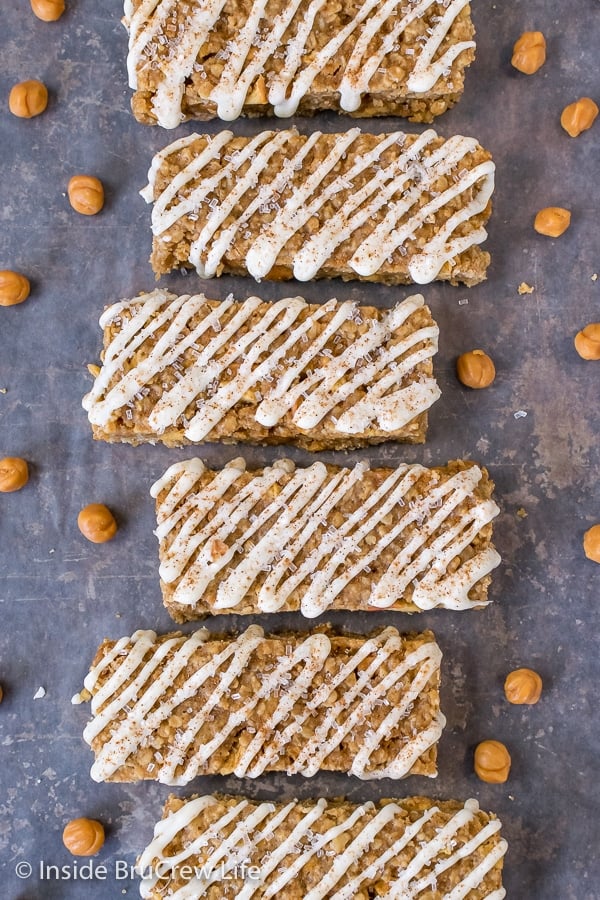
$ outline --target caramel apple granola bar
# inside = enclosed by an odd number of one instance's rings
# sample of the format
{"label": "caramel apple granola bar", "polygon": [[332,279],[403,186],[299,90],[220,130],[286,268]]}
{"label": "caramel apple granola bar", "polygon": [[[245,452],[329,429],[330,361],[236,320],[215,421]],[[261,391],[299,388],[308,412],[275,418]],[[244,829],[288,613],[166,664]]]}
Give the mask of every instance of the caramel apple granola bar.
{"label": "caramel apple granola bar", "polygon": [[371,468],[364,462],[345,468],[316,462],[307,468],[296,467],[291,460],[280,460],[260,471],[247,471],[244,459],[235,459],[218,472],[207,469],[199,458],[175,463],[152,488],[157,510],[161,584],[166,609],[178,623],[216,613],[256,614],[298,610],[311,619],[331,609],[391,609],[413,612],[435,608],[466,609],[486,605],[490,572],[501,560],[491,542],[492,521],[499,511],[492,497],[493,484],[484,468],[462,461],[435,468],[402,464],[395,468]]}
{"label": "caramel apple granola bar", "polygon": [[295,129],[263,132],[253,137],[234,136],[229,130],[212,136],[193,134],[175,141],[154,157],[143,196],[152,206],[153,247],[151,261],[157,276],[181,267],[194,268],[204,278],[227,273],[252,275],[257,281],[338,277],[388,283],[427,283],[438,280],[474,285],[484,279],[490,255],[478,246],[486,240],[495,170],[490,155],[472,137],[454,136],[445,140],[429,129],[419,136],[396,133],[373,135],[354,128],[343,134],[299,134]]}
{"label": "caramel apple granola bar", "polygon": [[104,640],[84,681],[85,690],[72,699],[76,703],[91,698],[92,719],[83,734],[96,755],[91,774],[95,781],[133,782],[147,779],[182,786],[200,774],[229,774],[254,778],[269,770],[311,776],[320,770],[349,772],[362,779],[401,778],[409,774],[436,776],[436,745],[446,721],[439,708],[439,674],[441,654],[431,632],[402,636],[391,626],[370,637],[332,634],[325,628],[309,634],[266,636],[255,624],[238,637],[214,637],[205,628],[189,635],[171,634],[158,637],[153,631],[140,631],[116,641]]}
{"label": "caramel apple granola bar", "polygon": [[96,438],[113,442],[139,443],[161,441],[169,446],[216,441],[271,444],[292,443],[311,449],[337,449],[396,440],[420,444],[426,438],[427,412],[440,393],[432,373],[432,357],[437,350],[438,329],[421,296],[410,297],[391,310],[360,307],[349,301],[312,305],[297,296],[270,303],[251,297],[245,302],[208,300],[203,294],[179,296],[160,290],[109,306],[99,322],[104,330],[103,365],[83,402]]}
{"label": "caramel apple granola bar", "polygon": [[153,900],[171,896],[215,900],[263,898],[282,900],[351,900],[418,898],[425,900],[502,900],[506,895],[502,883],[503,858],[508,844],[500,835],[501,823],[494,814],[481,811],[477,801],[436,801],[423,797],[369,801],[360,805],[344,800],[295,800],[285,803],[216,794],[182,799],[171,794],[166,803],[162,819],[155,825],[154,838],[137,860],[141,896]]}
{"label": "caramel apple granola bar", "polygon": [[130,86],[135,92],[131,105],[138,121],[173,128],[188,119],[234,119],[241,115],[275,114],[280,117],[331,109],[357,116],[402,115],[418,122],[429,122],[455,104],[463,92],[465,68],[474,60],[474,32],[468,0],[414,0],[405,4],[376,0],[272,0],[125,0],[124,23],[129,33],[128,73]]}

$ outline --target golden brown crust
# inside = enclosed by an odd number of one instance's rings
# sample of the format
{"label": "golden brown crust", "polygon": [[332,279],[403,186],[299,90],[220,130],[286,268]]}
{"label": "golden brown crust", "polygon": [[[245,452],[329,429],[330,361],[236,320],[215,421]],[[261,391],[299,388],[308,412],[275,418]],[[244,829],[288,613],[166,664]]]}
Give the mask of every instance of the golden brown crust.
{"label": "golden brown crust", "polygon": [[[229,576],[246,552],[243,547],[240,554],[232,559],[231,564],[216,574],[198,600],[192,604],[178,601],[176,591],[183,578],[195,561],[197,553],[189,559],[180,577],[169,583],[161,579],[164,605],[173,619],[180,623],[215,614],[231,613],[249,615],[260,613],[259,594],[267,574],[259,576],[250,586],[241,603],[230,608],[215,608],[219,584]],[[335,597],[329,608],[334,609],[374,611],[375,607],[369,605],[369,599],[375,586],[386,572],[401,548],[419,531],[416,523],[384,547],[379,555]],[[327,529],[339,527],[349,515],[380,487],[394,470],[382,467],[368,470],[350,492],[335,507],[305,544],[294,559],[294,566],[299,567],[305,559],[315,552],[326,535]],[[447,466],[427,469],[402,499],[407,506],[424,496],[434,485],[443,483],[457,473],[474,467],[474,462],[459,460],[450,462]],[[451,531],[463,513],[475,503],[490,500],[495,486],[486,469],[482,468],[482,476],[472,495],[459,503],[440,528]],[[483,526],[470,544],[452,560],[451,570],[457,569],[478,554],[492,548],[493,524]],[[190,523],[185,515],[159,543],[160,562],[167,562],[170,549],[183,528]],[[402,596],[386,609],[411,613],[423,611],[413,602],[414,586],[411,580]],[[396,505],[373,533],[378,539],[392,531],[405,512],[405,506]],[[486,603],[491,576],[486,575],[475,583],[467,595],[471,603],[482,606]],[[289,595],[279,612],[299,611],[306,587],[303,581]],[[234,496],[260,472],[247,470],[221,498],[224,503]],[[240,537],[248,523],[243,519],[226,540],[233,545]],[[213,480],[215,472],[207,469],[194,489],[194,494]],[[215,504],[207,513],[196,529],[204,528],[219,511],[219,504]],[[269,532],[270,521],[253,535],[252,543],[257,543]],[[273,497],[267,495],[252,508],[257,517]],[[170,484],[157,495],[157,511],[164,502],[170,489]],[[279,482],[271,491],[280,492],[292,474]],[[424,545],[428,546],[441,533],[437,529]],[[341,468],[329,465],[327,469],[331,475]]]}
{"label": "golden brown crust", "polygon": [[[240,674],[231,680],[217,704],[208,705],[222,674],[227,671],[231,658],[224,658],[216,675],[200,680],[198,673],[234,644],[231,636],[212,635],[198,646],[143,717],[133,728],[142,735],[153,710],[168,704],[177,693],[184,698],[141,739],[122,764],[110,763],[121,744],[109,742],[133,713],[137,699],[142,700],[146,689],[138,688],[140,696],[118,703],[109,723],[89,741],[97,758],[104,750],[111,770],[92,773],[96,780],[130,782],[150,779],[173,783],[164,773],[164,765],[177,740],[200,712],[211,709],[175,770],[180,783],[187,783],[189,768],[200,749],[214,739],[234,714],[255,697],[279,661],[287,659],[311,635],[326,635],[330,643],[328,654],[290,710],[272,729],[267,728],[268,720],[309,663],[296,662],[274,689],[249,708],[238,724],[193,774],[230,774],[235,771],[243,753],[258,732],[263,735],[263,751],[308,708],[313,709],[301,729],[286,740],[264,771],[289,771],[310,737],[316,733],[336,699],[355,685],[357,672],[378,659],[376,645],[327,698],[309,707],[319,688],[328,685],[369,638],[337,633],[325,625],[306,634],[296,632],[264,637],[251,652]],[[414,736],[435,725],[439,716],[439,659],[404,716],[386,734],[370,756],[368,771],[375,772],[393,761]],[[366,737],[404,697],[422,663],[416,657],[405,673],[386,688],[367,715],[359,714],[351,731],[323,760],[318,768],[330,771],[349,771]],[[99,716],[108,703],[123,695],[148,662],[160,659],[151,676],[154,685],[181,648],[184,640],[178,632],[154,637],[133,673],[122,679],[94,713]],[[433,634],[429,631],[398,636],[394,628],[382,633],[381,646],[391,637],[394,644],[382,656],[367,692],[411,654],[425,646],[440,658]],[[100,666],[95,682],[81,699],[94,698],[135,652],[134,638],[114,655],[115,641],[105,639],[96,654],[90,671]],[[436,742],[421,751],[410,768],[410,774],[436,775]],[[361,692],[337,718],[340,723],[364,701]],[[243,652],[247,631],[233,648],[235,655]],[[195,689],[184,694],[184,687],[195,675]],[[165,655],[164,644],[172,642]]]}
{"label": "golden brown crust", "polygon": [[[360,274],[351,264],[354,253],[386,216],[391,205],[387,203],[356,228],[350,237],[332,249],[314,277],[367,281],[390,284],[414,284],[409,268],[410,263],[443,227],[451,216],[462,209],[475,196],[475,186],[458,194],[432,213],[400,247],[393,250],[372,275]],[[194,206],[193,213],[180,215],[172,225],[154,237],[150,264],[158,276],[183,267],[193,268],[190,258],[192,247],[209,221],[213,208],[217,210],[226,202],[234,184],[241,180],[251,165],[250,160],[236,168],[234,181],[233,172],[211,186],[211,200]],[[291,173],[275,204],[261,204],[238,231],[221,258],[215,274],[248,275],[247,257],[257,239],[288,201],[302,189],[309,176],[333,149],[341,135],[322,134],[299,168]],[[279,281],[292,279],[297,255],[315,233],[343,207],[343,203],[374,176],[376,169],[374,164],[352,177],[349,191],[339,190],[321,205],[317,214],[306,221],[290,237],[264,279]],[[472,286],[485,279],[491,256],[477,244],[468,247],[443,264],[435,280]],[[284,148],[271,156],[257,181],[242,196],[225,222],[223,228],[242,218],[260,191],[306,143],[307,137],[292,131]],[[152,189],[152,199],[156,202],[181,172],[213,141],[211,135],[198,135],[192,143],[168,153],[158,167]],[[201,170],[177,192],[177,203],[186,198],[203,182],[222,171],[233,156],[243,150],[252,138],[239,136],[231,138]],[[441,176],[430,190],[422,187],[421,207],[447,189],[463,174],[491,160],[490,152],[478,145],[458,160],[448,175]],[[357,158],[376,149],[383,136],[361,133],[314,192],[325,190],[330,181],[348,174]],[[491,199],[482,211],[472,215],[460,225],[454,235],[463,238],[483,228],[491,214]],[[377,165],[389,162],[412,146],[418,135],[405,135],[402,146],[393,145],[383,152]],[[417,159],[421,162],[445,144],[445,139],[435,136]],[[408,191],[408,185],[421,185],[417,171],[413,181],[399,183],[399,194],[392,194],[395,200]],[[408,220],[404,212],[397,224]],[[170,213],[174,202],[167,207]]]}
{"label": "golden brown crust", "polygon": [[[480,810],[471,800],[466,804],[453,800],[435,801],[426,797],[415,796],[402,799],[383,799],[366,808],[350,827],[345,826],[342,836],[327,843],[323,850],[312,854],[276,894],[283,900],[304,900],[311,889],[322,883],[337,859],[381,810],[394,803],[395,813],[364,848],[355,861],[350,861],[332,891],[340,890],[353,879],[363,875],[352,896],[357,900],[386,896],[393,881],[413,863],[415,880],[425,877],[454,852],[461,850],[469,841],[480,845],[456,858],[451,866],[438,868],[437,876],[420,896],[445,897],[487,857],[491,857],[488,871],[475,879],[476,885],[465,895],[471,900],[483,900],[502,889],[502,863],[506,845],[500,834],[500,824],[494,814]],[[148,897],[158,900],[189,884],[189,875],[184,866],[201,867],[232,833],[239,822],[256,813],[262,802],[239,796],[215,794],[207,798],[169,796],[164,808],[162,822],[179,814],[181,823],[163,849],[149,845],[140,860],[148,870],[160,870],[166,875],[150,889]],[[278,827],[257,844],[251,838],[284,808],[284,804],[269,800],[273,808],[259,826],[250,827],[250,841],[246,849],[248,862],[259,869],[254,878],[264,878],[266,888],[290,865],[329,829],[337,828],[359,809],[356,804],[344,799],[328,800],[319,817],[310,825],[309,834],[298,841],[298,846],[280,861],[272,874],[265,875],[270,860],[295,828],[303,832],[302,819],[313,811],[318,801],[312,799],[296,801]],[[242,888],[243,871],[239,869],[207,886],[205,895],[210,900],[228,900],[237,896]],[[451,841],[419,866],[412,861],[448,826],[453,832]],[[390,856],[389,851],[424,814],[429,817],[403,847]],[[468,807],[467,821],[454,831],[450,821]],[[244,804],[231,823],[216,825],[218,821],[240,804]],[[197,841],[212,827],[205,849]],[[255,897],[263,896],[263,887],[257,886]],[[387,862],[376,864],[387,852]],[[484,828],[488,833],[477,840]]]}
{"label": "golden brown crust", "polygon": [[[407,80],[422,49],[422,43],[437,20],[447,9],[440,3],[433,3],[401,34],[393,49],[385,55],[373,76],[357,110],[349,112],[340,109],[340,83],[360,31],[351,34],[317,75],[298,105],[298,114],[311,115],[322,110],[333,110],[358,117],[389,115],[403,116],[414,122],[430,122],[455,104],[463,94],[465,71],[476,56],[473,48],[464,49],[442,74],[430,90],[417,96],[408,89]],[[209,120],[217,117],[217,105],[210,97],[226,64],[231,43],[237,39],[253,6],[251,0],[229,0],[204,44],[199,49],[192,74],[186,80],[181,106],[182,119]],[[165,28],[157,30],[136,68],[137,88],[132,99],[132,109],[137,120],[145,124],[156,124],[156,114],[152,106],[161,77],[160,59],[168,57],[179,36],[179,29],[187,27],[185,3],[178,3]],[[357,0],[347,0],[342,4],[326,0],[319,11],[311,31],[308,51],[303,54],[301,72],[310,66],[321,49],[346,26],[351,16],[357,13],[361,5]],[[273,115],[273,106],[266,100],[270,80],[281,71],[285,62],[285,48],[290,35],[287,31],[275,52],[269,55],[262,70],[250,84],[241,114],[248,116]],[[468,4],[459,12],[435,55],[436,59],[457,43],[473,41],[475,32]],[[399,19],[399,13],[393,12],[383,28],[378,29],[368,46],[365,59],[375,54],[385,36]],[[288,5],[284,0],[269,0],[266,13],[271,23]],[[257,50],[258,40],[251,45],[246,62],[250,64]],[[308,0],[300,4],[298,18],[308,6]],[[134,0],[134,9],[140,8],[141,0]]]}
{"label": "golden brown crust", "polygon": [[[285,413],[275,426],[265,426],[255,419],[259,398],[267,394],[274,380],[259,380],[254,391],[248,391],[212,429],[205,439],[193,442],[186,438],[184,420],[189,421],[196,412],[195,397],[176,424],[160,432],[151,426],[148,418],[167,390],[173,387],[182,371],[188,372],[195,366],[196,354],[190,349],[173,364],[162,370],[146,383],[144,389],[130,405],[117,409],[106,423],[92,426],[94,438],[113,443],[139,444],[160,442],[172,448],[210,441],[275,445],[284,443],[296,445],[312,451],[327,449],[344,449],[377,444],[390,440],[422,444],[426,439],[428,416],[426,411],[418,414],[403,427],[384,431],[373,421],[361,433],[349,434],[336,430],[334,418],[362,395],[362,387],[338,405],[312,429],[302,429],[293,422],[294,408]],[[327,354],[339,355],[365,335],[373,324],[383,322],[388,312],[371,306],[357,307],[357,317],[346,319],[326,343],[313,366],[329,365]],[[419,330],[436,327],[429,308],[421,305],[381,343],[381,348],[391,348]],[[138,304],[134,300],[104,328],[104,359],[131,315],[143,307],[143,298]],[[433,360],[429,357],[418,362],[402,377],[401,386],[405,387],[433,376]],[[136,360],[147,358],[174,318],[175,312],[166,323],[148,336],[137,350]],[[334,317],[333,309],[311,325],[311,340],[320,335]],[[263,301],[241,330],[253,327],[271,306]],[[321,307],[317,304],[307,304],[295,321],[300,324]],[[201,351],[208,343],[214,332],[206,331],[198,338],[196,345]],[[240,356],[228,366],[229,378],[234,378],[243,360]],[[206,299],[202,315],[221,306],[221,301]],[[111,377],[104,395],[119,383],[124,372],[120,371]],[[228,321],[240,310],[242,303],[233,302],[223,321]],[[282,372],[297,350],[292,347],[281,360]],[[286,333],[271,344],[275,350],[286,338]],[[190,329],[198,324],[200,316],[196,315],[189,322]],[[414,344],[411,353],[425,346],[424,342]],[[358,360],[357,369],[366,363]],[[172,301],[175,295],[165,295]]]}

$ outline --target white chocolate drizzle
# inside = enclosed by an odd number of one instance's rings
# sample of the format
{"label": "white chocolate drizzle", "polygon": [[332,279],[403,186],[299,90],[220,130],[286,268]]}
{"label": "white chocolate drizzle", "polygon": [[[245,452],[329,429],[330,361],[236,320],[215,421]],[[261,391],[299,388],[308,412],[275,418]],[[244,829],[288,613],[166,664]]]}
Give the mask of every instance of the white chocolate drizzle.
{"label": "white chocolate drizzle", "polygon": [[[177,297],[159,289],[144,297],[112,305],[99,320],[103,329],[116,320],[121,323],[117,334],[106,349],[103,366],[83,404],[93,425],[103,426],[135,404],[135,399],[172,366],[179,376],[172,386],[164,384],[144,427],[158,435],[183,423],[184,436],[195,443],[206,439],[221,420],[249,391],[259,398],[255,408],[255,420],[269,429],[289,416],[298,429],[309,431],[324,421],[334,433],[353,435],[372,429],[391,436],[431,407],[441,394],[434,378],[421,372],[417,379],[416,368],[437,352],[438,325],[416,327],[400,341],[397,331],[425,304],[421,295],[410,297],[376,319],[369,320],[369,328],[353,342],[341,347],[340,333],[346,323],[360,315],[360,309],[351,302],[330,301],[307,312],[307,302],[296,296],[265,305],[256,296],[235,305],[231,297],[209,310],[204,294]],[[311,337],[308,333],[327,315],[330,321]],[[164,332],[145,353],[143,347],[162,328]],[[193,364],[184,366],[181,360],[194,353]],[[196,343],[205,340],[201,350]]]}
{"label": "white chocolate drizzle", "polygon": [[[506,854],[507,842],[498,836],[502,825],[498,819],[482,819],[477,801],[468,799],[461,810],[451,813],[433,803],[411,823],[399,802],[390,801],[377,808],[371,801],[345,811],[339,823],[328,827],[322,820],[332,809],[323,798],[300,810],[297,800],[284,805],[240,800],[228,805],[209,795],[185,802],[155,825],[154,838],[138,859],[138,871],[142,876],[141,897],[162,896],[160,880],[180,885],[168,895],[177,900],[197,900],[205,895],[209,887],[230,878],[237,900],[286,896],[285,889],[311,861],[320,875],[317,885],[304,894],[304,900],[354,900],[361,888],[376,882],[390,882],[389,890],[381,896],[386,900],[411,900],[433,890],[443,900],[461,900],[476,890],[488,900],[502,900],[506,895],[504,888],[486,889],[487,876]],[[241,884],[233,869],[245,858],[259,873]],[[399,838],[385,840],[385,831],[394,830],[403,819],[407,822]],[[187,865],[197,873],[194,878],[178,880],[178,867]],[[175,840],[184,847],[178,854],[169,853],[169,845]],[[334,840],[346,835],[346,847],[338,852]],[[442,875],[451,886],[442,893],[437,879]],[[463,873],[466,862],[468,871],[462,879],[452,871],[459,864]],[[355,874],[365,854],[376,855]],[[434,829],[428,823],[437,815],[443,825]],[[187,840],[188,828],[199,835],[191,841]],[[465,826],[475,831],[472,837],[465,836]],[[219,817],[210,816],[213,807],[219,807]],[[210,824],[202,826],[202,815],[208,815]],[[298,820],[295,826],[286,820],[291,816]]]}
{"label": "white chocolate drizzle", "polygon": [[[151,108],[160,126],[173,129],[185,118],[182,106],[186,86],[198,71],[206,78],[200,51],[215,29],[225,30],[215,58],[224,62],[208,97],[220,118],[229,122],[241,114],[259,78],[266,76],[266,101],[278,117],[294,116],[303,98],[310,92],[315,81],[334,59],[343,62],[342,47],[348,59],[334,77],[334,91],[339,92],[341,109],[350,113],[358,110],[375,74],[391,64],[390,53],[400,54],[407,71],[404,84],[410,98],[437,91],[442,95],[452,91],[449,79],[454,61],[464,52],[476,46],[473,40],[450,42],[448,49],[441,49],[468,0],[449,0],[439,7],[435,0],[413,0],[406,8],[397,0],[363,0],[353,16],[321,46],[315,47],[315,19],[328,11],[328,0],[290,0],[274,4],[268,0],[254,0],[244,24],[228,31],[225,0],[206,0],[189,4],[184,20],[177,19],[177,0],[143,0],[134,11],[132,0],[125,0],[124,22],[129,32],[128,72],[130,88],[138,89],[141,73],[150,68],[160,73]],[[406,33],[417,20],[423,20],[423,32],[417,41],[406,37]],[[175,19],[176,37],[166,35],[166,26]],[[391,89],[398,90],[397,80],[390,75]],[[285,51],[283,64],[276,62]]]}
{"label": "white chocolate drizzle", "polygon": [[[153,631],[138,631],[130,638],[122,638],[90,671],[83,684],[92,697],[92,719],[84,731],[84,738],[97,754],[91,773],[93,780],[104,781],[118,775],[148,747],[154,748],[154,758],[145,776],[170,785],[183,785],[206,771],[213,755],[235,754],[235,775],[256,778],[269,769],[277,769],[280,755],[293,754],[285,770],[309,776],[328,764],[327,760],[350,733],[359,745],[349,770],[361,779],[406,776],[420,759],[439,739],[446,720],[435,708],[420,727],[409,727],[412,707],[438,683],[441,654],[434,640],[425,640],[410,651],[393,627],[365,640],[350,654],[335,654],[327,634],[285,638],[285,653],[277,658],[269,655],[269,638],[254,624],[236,639],[218,643],[218,647],[198,660],[194,654],[210,640],[205,628],[189,636],[173,635],[160,642]],[[173,738],[165,739],[163,726],[175,715],[179,723]],[[383,748],[390,758],[386,765],[372,763],[371,756]],[[246,695],[240,687],[251,673],[259,685]],[[201,691],[203,699],[199,709],[189,705]],[[259,706],[262,700],[272,701],[267,714]],[[114,670],[108,679],[102,677],[109,663]],[[376,726],[374,707],[383,708]],[[396,691],[393,706],[387,696]],[[314,677],[324,675],[319,687]],[[344,681],[355,681],[349,689]],[[212,724],[218,715],[219,726]]]}
{"label": "white chocolate drizzle", "polygon": [[[211,607],[214,612],[232,611],[249,602],[261,612],[278,612],[294,594],[304,615],[313,618],[335,605],[343,607],[344,593],[366,571],[372,571],[382,553],[390,548],[394,554],[379,578],[371,576],[369,590],[362,588],[361,605],[384,608],[408,599],[419,609],[468,609],[482,603],[468,597],[474,585],[500,563],[500,557],[491,544],[473,553],[453,570],[451,564],[473,541],[500,511],[492,499],[479,498],[474,494],[483,476],[480,468],[474,464],[443,479],[436,475],[419,489],[419,480],[430,473],[423,466],[403,464],[392,470],[377,490],[370,492],[336,528],[329,523],[360,486],[368,466],[363,461],[352,468],[329,469],[319,461],[306,468],[295,468],[291,460],[281,460],[244,480],[245,461],[238,457],[218,472],[209,472],[198,459],[175,463],[150,490],[157,503],[157,531],[161,556],[160,577],[172,589],[168,602],[192,610],[212,591]],[[417,495],[407,503],[405,496],[414,487]]]}
{"label": "white chocolate drizzle", "polygon": [[[155,189],[157,176],[166,160],[181,149],[181,140],[163,150],[153,162],[148,174],[149,184],[141,193],[148,202],[154,201],[152,224],[155,241],[167,239],[170,227],[181,221],[195,234],[194,222],[200,218],[202,227],[190,246],[188,259],[202,277],[216,276],[236,236],[245,240],[245,267],[258,281],[267,276],[292,240],[294,245],[293,276],[302,282],[316,278],[335,253],[360,277],[371,277],[411,251],[407,273],[416,284],[433,282],[445,265],[488,237],[482,226],[465,231],[464,225],[485,211],[494,189],[494,163],[488,159],[470,167],[464,160],[478,149],[477,140],[459,135],[449,138],[434,150],[431,145],[439,136],[430,128],[407,145],[404,132],[379,135],[371,150],[360,153],[352,148],[361,134],[358,128],[333,136],[316,132],[306,139],[292,130],[261,133],[233,152],[228,152],[230,131],[210,140],[159,194]],[[308,166],[314,149],[322,141],[329,149],[316,165]],[[337,211],[324,209],[344,191],[347,195]],[[218,161],[218,171],[202,175],[208,163]],[[449,204],[453,210],[431,228]],[[287,148],[292,138],[300,147],[294,153]],[[358,177],[361,187],[352,189]]]}

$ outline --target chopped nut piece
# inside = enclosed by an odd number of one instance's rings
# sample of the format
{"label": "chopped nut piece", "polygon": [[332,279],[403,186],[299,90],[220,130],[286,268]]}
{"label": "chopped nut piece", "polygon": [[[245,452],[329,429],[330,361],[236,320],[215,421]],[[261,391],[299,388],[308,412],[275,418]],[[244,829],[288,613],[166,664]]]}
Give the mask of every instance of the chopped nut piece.
{"label": "chopped nut piece", "polygon": [[535,217],[534,228],[540,234],[553,237],[557,237],[564,233],[569,227],[571,219],[571,214],[569,210],[557,207],[548,207],[540,210]]}
{"label": "chopped nut piece", "polygon": [[213,561],[221,557],[226,554],[229,548],[227,544],[221,540],[216,539],[212,541],[211,548],[211,557]]}
{"label": "chopped nut piece", "polygon": [[546,59],[546,42],[543,33],[536,31],[528,31],[523,33],[519,39],[515,42],[511,62],[512,66],[524,74],[531,75],[538,71],[544,63]]}
{"label": "chopped nut piece", "polygon": [[599,109],[596,103],[590,98],[584,97],[569,105],[564,109],[561,115],[561,124],[564,130],[572,137],[576,137],[582,132],[591,128],[598,114]]}
{"label": "chopped nut piece", "polygon": [[22,303],[27,299],[30,293],[30,282],[23,274],[9,270],[0,270],[0,306],[8,307]]}
{"label": "chopped nut piece", "polygon": [[24,459],[8,457],[0,460],[0,492],[5,493],[14,492],[20,490],[26,485],[29,478],[28,464]]}
{"label": "chopped nut piece", "polygon": [[521,507],[517,510],[516,514],[519,518],[523,519],[527,517],[528,515],[527,511],[522,507]]}
{"label": "chopped nut piece", "polygon": [[9,108],[11,113],[16,116],[22,118],[31,118],[39,115],[45,111],[48,101],[48,90],[42,82],[35,80],[28,80],[14,85],[11,90],[9,96]]}
{"label": "chopped nut piece", "polygon": [[267,103],[267,93],[265,80],[263,76],[259,75],[255,83],[246,99],[246,103],[250,105],[255,104],[263,104]]}
{"label": "chopped nut piece", "polygon": [[70,821],[65,827],[63,834],[63,842],[66,848],[75,856],[95,856],[104,844],[105,837],[103,825],[96,820],[85,818],[79,818]]}
{"label": "chopped nut piece", "polygon": [[43,21],[47,22],[56,21],[61,17],[65,10],[65,4],[64,0],[30,0],[32,10],[36,17]]}
{"label": "chopped nut piece", "polygon": [[111,511],[104,504],[90,504],[81,510],[78,516],[78,526],[82,534],[90,541],[94,543],[103,543],[112,539],[115,535],[117,531],[117,524]]}
{"label": "chopped nut piece", "polygon": [[600,563],[600,524],[596,524],[586,531],[583,542],[584,551],[587,558],[597,563]]}
{"label": "chopped nut piece", "polygon": [[69,201],[73,209],[82,215],[91,216],[100,212],[104,205],[104,190],[101,182],[97,177],[86,175],[75,175],[70,180],[68,186],[68,193]]}
{"label": "chopped nut piece", "polygon": [[457,376],[460,382],[464,385],[473,389],[481,389],[490,386],[493,382],[495,378],[495,367],[491,358],[482,349],[476,349],[462,354],[457,360],[456,366]]}
{"label": "chopped nut piece", "polygon": [[542,680],[538,673],[528,668],[520,668],[509,673],[504,684],[504,690],[506,698],[511,704],[518,705],[533,705],[537,703],[540,698],[542,690]]}
{"label": "chopped nut piece", "polygon": [[511,757],[505,745],[495,740],[487,740],[482,742],[476,747],[474,757],[474,767],[476,775],[483,781],[489,783],[505,783],[508,779],[511,763]]}
{"label": "chopped nut piece", "polygon": [[99,375],[101,370],[100,366],[99,366],[95,364],[88,364],[87,367],[88,372],[95,378]]}
{"label": "chopped nut piece", "polygon": [[518,292],[520,295],[533,293],[535,289],[533,286],[531,286],[525,282],[521,282],[518,288]]}
{"label": "chopped nut piece", "polygon": [[590,323],[578,332],[574,339],[575,348],[580,357],[586,360],[600,360],[600,323]]}

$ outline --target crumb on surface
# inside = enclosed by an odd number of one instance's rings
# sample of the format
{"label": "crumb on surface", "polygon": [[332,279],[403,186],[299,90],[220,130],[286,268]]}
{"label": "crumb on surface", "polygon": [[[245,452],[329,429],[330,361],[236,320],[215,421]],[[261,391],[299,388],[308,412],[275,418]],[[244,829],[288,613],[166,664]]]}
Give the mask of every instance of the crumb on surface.
{"label": "crumb on surface", "polygon": [[522,507],[520,507],[517,511],[516,513],[517,517],[521,518],[522,519],[526,518],[528,515],[527,511]]}
{"label": "crumb on surface", "polygon": [[530,294],[534,292],[535,288],[525,282],[521,282],[518,287],[518,291],[519,295]]}

